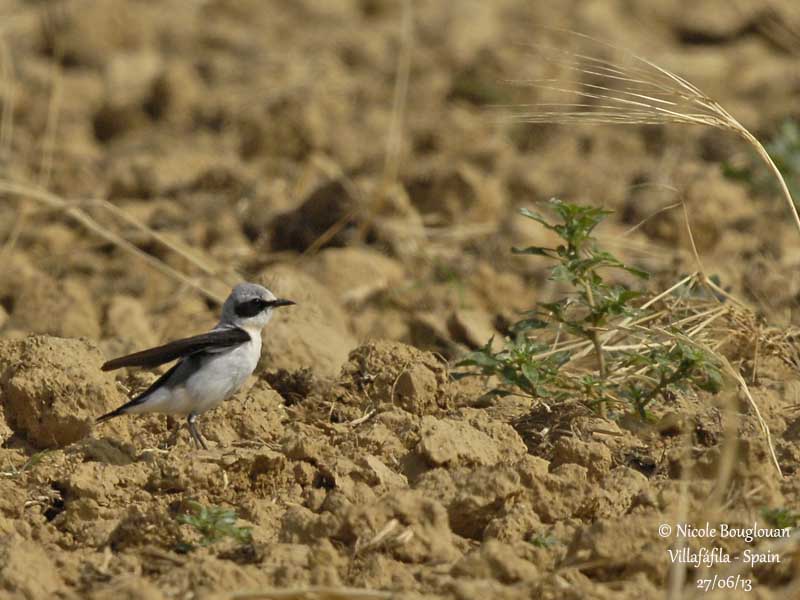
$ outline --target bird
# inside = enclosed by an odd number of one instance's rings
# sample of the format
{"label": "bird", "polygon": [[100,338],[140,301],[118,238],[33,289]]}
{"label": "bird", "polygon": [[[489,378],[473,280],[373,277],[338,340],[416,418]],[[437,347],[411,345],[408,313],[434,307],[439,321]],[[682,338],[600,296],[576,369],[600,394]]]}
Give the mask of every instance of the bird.
{"label": "bird", "polygon": [[178,361],[146,389],[116,409],[97,418],[98,424],[125,414],[162,413],[185,416],[187,427],[197,448],[209,449],[197,427],[198,416],[218,406],[236,392],[253,372],[259,360],[261,351],[261,331],[270,321],[274,309],[295,304],[292,300],[278,298],[269,290],[258,284],[244,282],[236,285],[223,304],[219,322],[211,331],[106,361],[101,367],[104,372],[126,367],[152,368],[174,361]]}

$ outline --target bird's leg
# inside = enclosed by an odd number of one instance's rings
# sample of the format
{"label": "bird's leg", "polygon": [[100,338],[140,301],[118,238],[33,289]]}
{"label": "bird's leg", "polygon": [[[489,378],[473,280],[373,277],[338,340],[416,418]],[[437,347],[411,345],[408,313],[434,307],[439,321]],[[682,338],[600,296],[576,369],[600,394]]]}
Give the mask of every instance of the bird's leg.
{"label": "bird's leg", "polygon": [[191,434],[194,441],[196,447],[201,447],[205,450],[209,450],[207,446],[196,426],[197,416],[195,413],[190,413],[187,418],[187,426]]}

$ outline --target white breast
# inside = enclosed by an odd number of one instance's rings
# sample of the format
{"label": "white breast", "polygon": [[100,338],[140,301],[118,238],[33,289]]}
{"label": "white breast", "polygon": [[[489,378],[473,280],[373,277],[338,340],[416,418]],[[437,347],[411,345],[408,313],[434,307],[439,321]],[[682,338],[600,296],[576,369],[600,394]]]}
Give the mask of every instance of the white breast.
{"label": "white breast", "polygon": [[237,392],[253,372],[258,362],[260,355],[261,342],[260,335],[250,342],[243,344],[232,350],[210,357],[201,370],[188,378],[184,385],[186,396],[192,406],[190,411],[199,414],[212,409]]}

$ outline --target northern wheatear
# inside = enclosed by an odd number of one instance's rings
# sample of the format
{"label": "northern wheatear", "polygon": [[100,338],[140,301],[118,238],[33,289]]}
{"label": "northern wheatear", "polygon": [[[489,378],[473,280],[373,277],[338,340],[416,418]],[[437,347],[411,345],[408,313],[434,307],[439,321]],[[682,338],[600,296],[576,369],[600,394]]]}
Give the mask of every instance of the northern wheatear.
{"label": "northern wheatear", "polygon": [[176,360],[175,364],[143,392],[115,410],[97,418],[98,424],[120,415],[132,413],[161,413],[186,415],[188,427],[196,446],[208,449],[196,426],[197,416],[216,407],[236,392],[253,372],[260,358],[261,346],[261,331],[269,322],[274,308],[295,304],[294,301],[277,298],[266,288],[252,283],[239,283],[224,302],[219,323],[209,332],[168,343],[164,345],[111,360],[102,365],[102,370],[107,371],[125,367],[138,367],[151,368]]}

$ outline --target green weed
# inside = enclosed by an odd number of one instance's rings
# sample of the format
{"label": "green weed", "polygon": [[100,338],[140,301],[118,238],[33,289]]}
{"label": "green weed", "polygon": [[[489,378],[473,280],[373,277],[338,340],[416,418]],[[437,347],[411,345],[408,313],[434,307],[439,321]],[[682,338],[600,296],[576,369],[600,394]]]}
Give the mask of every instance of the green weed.
{"label": "green weed", "polygon": [[0,472],[0,476],[11,478],[16,478],[20,476],[24,473],[31,470],[43,460],[52,450],[45,450],[34,453],[19,467],[11,465],[9,470]]}
{"label": "green weed", "polygon": [[[188,501],[191,512],[178,515],[176,519],[179,523],[191,526],[201,537],[200,546],[207,546],[228,537],[232,538],[240,543],[248,543],[251,539],[251,528],[237,527],[236,523],[238,518],[235,511],[214,506],[206,506],[194,501]],[[189,550],[192,548],[192,544],[182,544],[183,549]]]}
{"label": "green weed", "polygon": [[[800,124],[793,120],[787,120],[781,126],[776,134],[765,147],[783,176],[792,195],[796,200],[800,195]],[[779,191],[778,184],[774,177],[769,173],[761,168],[758,162],[754,158],[741,166],[726,162],[723,166],[723,172],[727,177],[744,182],[754,191],[760,193],[774,193]]]}
{"label": "green weed", "polygon": [[536,547],[546,549],[550,548],[558,544],[558,540],[553,536],[549,534],[544,534],[540,533],[532,536],[528,541],[531,544]]}
{"label": "green weed", "polygon": [[761,512],[763,518],[772,526],[778,528],[795,528],[800,526],[800,513],[798,513],[786,508],[764,508]]}
{"label": "green weed", "polygon": [[[511,326],[511,334],[500,351],[492,351],[492,339],[483,347],[466,355],[457,365],[466,369],[456,376],[476,375],[497,377],[500,385],[489,393],[495,395],[520,394],[551,401],[580,397],[588,405],[604,410],[607,404],[626,405],[646,419],[648,406],[656,399],[670,400],[677,390],[691,388],[715,392],[720,389],[722,378],[719,366],[711,356],[692,341],[679,327],[668,324],[656,329],[630,326],[654,320],[658,316],[650,304],[643,304],[644,293],[606,280],[608,271],[623,270],[641,280],[648,279],[648,273],[624,263],[600,248],[592,234],[597,226],[610,212],[602,209],[571,204],[554,199],[549,203],[557,220],[551,220],[524,208],[520,213],[557,234],[562,242],[553,248],[537,246],[511,250],[515,253],[546,258],[553,262],[549,279],[568,284],[568,293],[555,301],[539,303]],[[616,331],[636,341],[610,352],[606,348],[602,336]],[[574,366],[586,351],[587,343],[594,353],[596,368],[592,371]]]}

